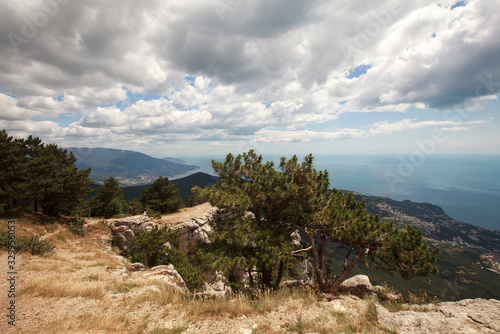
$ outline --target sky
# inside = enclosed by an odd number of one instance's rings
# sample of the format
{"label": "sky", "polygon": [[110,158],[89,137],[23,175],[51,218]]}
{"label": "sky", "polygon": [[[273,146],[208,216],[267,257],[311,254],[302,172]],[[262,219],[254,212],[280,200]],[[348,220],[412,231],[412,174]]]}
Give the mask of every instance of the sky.
{"label": "sky", "polygon": [[157,157],[176,157],[244,152],[252,148],[263,154],[410,154],[416,150],[429,154],[500,154],[500,0],[441,1],[291,0],[106,0],[0,0],[0,127],[18,139],[31,135],[63,147],[105,147],[138,151]]}

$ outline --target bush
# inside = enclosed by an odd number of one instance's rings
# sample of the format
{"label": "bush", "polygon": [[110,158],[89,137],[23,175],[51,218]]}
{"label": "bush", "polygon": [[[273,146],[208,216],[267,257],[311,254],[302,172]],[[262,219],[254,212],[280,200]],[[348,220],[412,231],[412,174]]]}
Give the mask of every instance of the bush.
{"label": "bush", "polygon": [[[16,237],[15,249],[16,253],[23,252],[28,252],[34,255],[43,255],[52,252],[55,246],[47,240],[43,240],[40,236],[22,236],[17,238]],[[7,232],[0,232],[0,249],[8,250],[8,246],[9,236]]]}
{"label": "bush", "polygon": [[159,264],[166,264],[164,265],[172,264],[176,270],[183,279],[190,290],[196,290],[200,289],[204,277],[204,273],[201,268],[196,266],[191,262],[186,254],[181,250],[175,248],[171,248],[166,252],[164,257],[161,257],[158,261]]}
{"label": "bush", "polygon": [[84,220],[78,217],[76,217],[72,219],[69,225],[69,228],[70,232],[79,236],[85,236],[87,232],[86,228],[84,226]]}
{"label": "bush", "polygon": [[111,242],[111,245],[114,247],[118,247],[120,238],[119,237],[118,235],[113,235]]}
{"label": "bush", "polygon": [[3,232],[0,232],[0,249],[7,249],[8,245],[8,243],[9,237],[8,232],[1,231]]}
{"label": "bush", "polygon": [[19,252],[28,252],[34,255],[43,255],[47,253],[51,253],[54,249],[54,245],[47,240],[41,239],[41,236],[32,236],[30,237],[26,236],[22,236],[17,239],[16,246],[16,250]]}

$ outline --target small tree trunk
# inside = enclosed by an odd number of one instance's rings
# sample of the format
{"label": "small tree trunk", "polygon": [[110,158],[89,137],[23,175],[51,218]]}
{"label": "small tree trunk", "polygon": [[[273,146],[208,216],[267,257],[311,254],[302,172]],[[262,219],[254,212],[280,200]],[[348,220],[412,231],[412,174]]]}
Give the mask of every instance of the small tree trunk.
{"label": "small tree trunk", "polygon": [[252,274],[252,270],[250,269],[248,269],[249,283],[250,287],[254,288],[252,287],[254,287],[254,282]]}
{"label": "small tree trunk", "polygon": [[314,269],[316,276],[319,289],[323,292],[326,292],[327,288],[325,277],[325,272],[323,268],[321,267],[321,263],[325,261],[320,261],[320,255],[317,250],[315,241],[314,236],[309,236],[309,238],[311,246],[311,252],[313,257],[314,263]]}
{"label": "small tree trunk", "polygon": [[262,271],[262,281],[264,286],[270,288],[272,288],[272,270],[270,269],[264,268]]}
{"label": "small tree trunk", "polygon": [[148,262],[149,254],[149,247],[146,247],[145,252],[145,264],[146,268],[149,268]]}
{"label": "small tree trunk", "polygon": [[331,289],[337,289],[341,284],[347,277],[354,267],[359,258],[363,255],[363,251],[362,250],[358,250],[358,252],[355,257],[349,265],[350,266],[344,267],[344,271],[329,285],[331,285]]}
{"label": "small tree trunk", "polygon": [[279,266],[278,274],[274,285],[274,289],[278,289],[282,278],[283,274],[284,263],[283,260],[281,260]]}

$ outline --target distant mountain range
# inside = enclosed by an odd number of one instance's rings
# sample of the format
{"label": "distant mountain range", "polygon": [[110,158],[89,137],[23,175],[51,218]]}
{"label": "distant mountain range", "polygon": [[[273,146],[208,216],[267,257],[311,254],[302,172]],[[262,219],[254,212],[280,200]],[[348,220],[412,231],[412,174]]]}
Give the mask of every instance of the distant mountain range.
{"label": "distant mountain range", "polygon": [[104,180],[112,176],[119,181],[121,186],[130,186],[151,184],[156,179],[160,176],[171,178],[180,175],[199,169],[199,166],[189,165],[182,160],[168,157],[161,159],[154,158],[145,154],[133,151],[104,148],[83,148],[71,147],[66,150],[72,151],[77,159],[76,166],[81,169],[92,168],[90,177],[96,184],[102,184]]}

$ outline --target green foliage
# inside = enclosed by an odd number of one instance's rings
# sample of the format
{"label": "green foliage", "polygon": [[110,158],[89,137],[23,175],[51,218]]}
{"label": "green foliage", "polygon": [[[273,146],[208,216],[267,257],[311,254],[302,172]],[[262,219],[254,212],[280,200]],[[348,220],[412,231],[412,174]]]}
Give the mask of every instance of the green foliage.
{"label": "green foliage", "polygon": [[179,250],[179,237],[177,231],[171,231],[164,227],[160,229],[156,225],[151,231],[141,230],[135,234],[135,246],[131,252],[131,257],[133,262],[140,262],[144,264],[148,267],[152,267],[158,265],[165,265],[172,264],[184,280],[187,286],[192,290],[198,289],[201,285],[203,277],[203,272],[200,267],[196,266],[183,251]]}
{"label": "green foliage", "polygon": [[169,178],[158,177],[147,189],[145,189],[140,197],[140,201],[144,206],[162,214],[176,212],[183,206],[183,201],[180,195],[180,191],[177,185],[169,181]]}
{"label": "green foliage", "polygon": [[8,248],[9,235],[8,232],[2,231],[0,231],[0,249],[7,250]]}
{"label": "green foliage", "polygon": [[69,228],[70,232],[79,236],[85,236],[87,232],[87,231],[84,225],[85,223],[85,221],[79,217],[76,217],[72,219],[69,224]]}
{"label": "green foliage", "polygon": [[263,163],[262,158],[252,150],[236,157],[231,154],[227,155],[225,162],[221,163],[212,160],[214,170],[222,180],[212,187],[197,191],[198,196],[208,198],[211,204],[219,208],[219,211],[211,223],[214,229],[212,235],[213,242],[205,247],[208,263],[219,269],[241,268],[248,272],[254,272],[253,267],[257,269],[257,281],[266,287],[278,287],[286,265],[290,259],[293,248],[293,234],[297,229],[296,223],[298,213],[294,204],[303,192],[313,191],[311,183],[299,184],[300,174],[299,169],[309,169],[311,161],[307,160],[300,166],[295,157],[288,161],[283,158],[280,165],[281,172],[275,171],[273,162]]}
{"label": "green foliage", "polygon": [[210,200],[205,196],[204,196],[200,190],[201,190],[201,188],[197,186],[196,186],[191,189],[191,195],[187,196],[185,199],[185,204],[187,207],[191,207],[208,202]]}
{"label": "green foliage", "polygon": [[57,215],[61,213],[71,213],[81,202],[82,197],[92,192],[88,185],[93,184],[88,177],[91,170],[78,170],[75,165],[76,159],[72,153],[68,154],[67,150],[58,148],[55,144],[46,145],[38,138],[30,136],[26,139],[13,139],[3,130],[0,134],[0,168],[2,172],[0,176],[0,213],[6,210],[25,210],[28,204],[32,204],[35,212],[41,207],[43,213],[49,215]]}
{"label": "green foliage", "polygon": [[[480,261],[480,253],[472,249],[453,247],[441,247],[441,252],[435,264],[439,270],[437,274],[430,277],[424,277],[420,276],[414,277],[409,281],[404,279],[399,275],[391,275],[387,272],[376,270],[375,266],[366,267],[365,265],[361,265],[353,269],[350,275],[356,275],[361,274],[368,275],[373,285],[382,285],[385,283],[401,293],[407,302],[411,302],[410,295],[419,296],[420,294],[419,290],[424,289],[429,296],[435,296],[444,301],[451,301],[471,298],[500,299],[500,281],[497,274],[478,265],[478,261]],[[341,270],[346,252],[345,250],[340,250],[328,256],[332,262],[332,272]]]}
{"label": "green foliage", "polygon": [[42,255],[53,252],[54,246],[50,241],[43,239],[39,236],[22,236],[16,239],[16,251],[21,252],[28,252],[34,255]]}
{"label": "green foliage", "polygon": [[[437,272],[437,268],[432,265],[439,253],[439,249],[435,249],[431,252],[427,244],[423,242],[422,232],[409,225],[406,230],[400,230],[391,223],[382,223],[377,216],[369,213],[365,208],[365,203],[356,201],[352,193],[345,195],[340,191],[334,189],[331,194],[323,199],[323,210],[316,212],[301,221],[301,229],[307,233],[312,247],[311,251],[314,259],[315,271],[320,289],[325,292],[338,287],[354,268],[358,260],[370,261],[378,269],[386,271],[392,274],[399,272],[402,277],[406,279],[416,276],[427,276]],[[325,259],[329,250],[329,246],[337,245],[332,251],[343,248],[347,250],[340,273],[332,277],[328,277]],[[311,205],[306,202],[306,212]]]}
{"label": "green foliage", "polygon": [[171,248],[166,251],[164,255],[158,259],[158,263],[167,265],[172,264],[181,277],[182,277],[189,289],[194,290],[201,288],[201,284],[204,278],[204,273],[200,266],[197,266],[181,249]]}
{"label": "green foliage", "polygon": [[124,196],[123,189],[121,189],[118,182],[115,178],[111,177],[104,181],[104,185],[98,189],[97,195],[89,200],[89,206],[91,210],[92,215],[95,216],[103,217],[107,219],[119,214],[127,212],[128,208],[128,203],[124,200]]}
{"label": "green foliage", "polygon": [[152,209],[148,206],[141,202],[139,198],[137,198],[132,200],[130,205],[132,208],[132,215],[143,214],[145,210],[146,211],[148,216],[158,219],[161,219],[161,213]]}
{"label": "green foliage", "polygon": [[119,243],[119,236],[117,235],[113,235],[111,242],[111,244],[113,247],[117,247]]}

